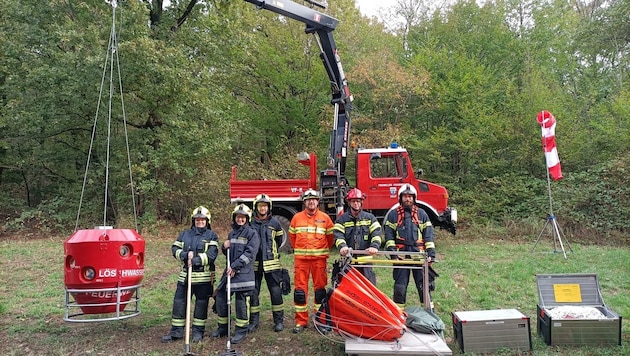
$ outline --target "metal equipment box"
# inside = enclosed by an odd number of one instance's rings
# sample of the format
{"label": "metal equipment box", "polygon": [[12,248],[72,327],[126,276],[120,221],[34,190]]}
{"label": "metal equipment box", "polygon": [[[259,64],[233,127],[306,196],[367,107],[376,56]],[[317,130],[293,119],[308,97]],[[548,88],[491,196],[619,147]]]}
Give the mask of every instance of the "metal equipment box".
{"label": "metal equipment box", "polygon": [[547,345],[621,345],[621,333],[622,317],[605,305],[602,298],[598,279],[596,274],[536,274],[539,302],[537,306],[537,331]]}
{"label": "metal equipment box", "polygon": [[497,310],[463,311],[452,313],[454,336],[462,352],[490,353],[505,349],[509,349],[523,351],[532,351],[532,342],[530,328],[530,318],[515,309],[499,309]]}

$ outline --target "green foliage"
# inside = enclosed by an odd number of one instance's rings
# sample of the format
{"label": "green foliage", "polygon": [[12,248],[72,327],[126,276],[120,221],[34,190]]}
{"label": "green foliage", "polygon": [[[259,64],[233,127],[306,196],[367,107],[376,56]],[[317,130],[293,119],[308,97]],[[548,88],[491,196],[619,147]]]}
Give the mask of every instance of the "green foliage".
{"label": "green foliage", "polygon": [[[332,120],[328,82],[314,37],[304,33],[304,24],[261,10],[244,1],[196,2],[183,22],[178,23],[190,2],[171,2],[162,9],[153,7],[159,2],[137,1],[120,2],[114,20],[109,3],[89,0],[76,4],[28,0],[0,2],[0,46],[0,198],[8,229],[42,226],[59,232],[72,227],[81,197],[80,227],[100,224],[106,211],[106,224],[129,224],[137,218],[142,228],[154,228],[161,221],[186,222],[191,206],[207,204],[219,221],[228,218],[228,181],[231,166],[237,165],[240,178],[264,179],[306,177],[306,169],[293,161],[296,154],[305,150],[326,157]],[[362,147],[382,147],[395,140],[410,151],[415,168],[423,168],[426,179],[446,186],[463,224],[520,224],[549,211],[540,130],[534,119],[538,111],[548,109],[558,118],[557,143],[566,179],[553,184],[554,209],[570,231],[586,235],[603,228],[607,234],[627,231],[629,223],[614,216],[627,214],[627,157],[630,147],[628,71],[627,4],[622,1],[589,4],[540,1],[458,1],[428,12],[429,2],[396,6],[393,12],[406,15],[400,29],[361,17],[352,0],[332,2],[326,12],[340,20],[334,35],[354,99],[351,141]],[[109,67],[103,67],[113,19],[118,41],[114,74],[121,73],[121,89],[116,76],[109,91]],[[93,131],[94,140],[84,187],[83,182]],[[104,184],[109,183],[106,203]],[[134,184],[130,181],[128,157]]]}
{"label": "green foliage", "polygon": [[559,190],[557,196],[562,201],[562,210],[566,228],[581,233],[585,230],[598,231],[597,236],[606,235],[611,231],[628,231],[628,226],[622,217],[630,215],[630,188],[626,185],[630,163],[630,155],[626,154],[608,162],[603,162],[583,172],[569,175]]}
{"label": "green foliage", "polygon": [[70,224],[76,216],[73,212],[73,206],[70,206],[75,202],[62,197],[56,197],[50,200],[44,201],[35,208],[26,209],[21,212],[20,216],[7,222],[3,228],[8,232],[15,232],[24,229],[28,229],[39,230],[44,233],[55,233],[66,232],[73,228]]}

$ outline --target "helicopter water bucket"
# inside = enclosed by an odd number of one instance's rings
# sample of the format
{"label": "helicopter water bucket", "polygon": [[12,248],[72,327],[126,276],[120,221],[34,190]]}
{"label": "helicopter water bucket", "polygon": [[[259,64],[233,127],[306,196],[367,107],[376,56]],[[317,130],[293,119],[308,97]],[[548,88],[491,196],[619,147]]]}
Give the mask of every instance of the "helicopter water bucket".
{"label": "helicopter water bucket", "polygon": [[356,337],[373,340],[392,341],[400,339],[407,330],[405,323],[406,316],[403,310],[399,307],[387,296],[378,289],[365,277],[349,264],[342,268],[337,277],[336,285],[328,292],[327,301],[323,304],[317,317],[316,324],[329,326],[339,333]]}
{"label": "helicopter water bucket", "polygon": [[[103,226],[92,229],[78,230],[64,242],[64,281],[66,289],[66,321],[81,321],[86,322],[122,319],[138,315],[139,290],[144,274],[145,241],[135,230],[127,229],[114,229],[108,226]],[[73,314],[69,313],[71,308],[79,308],[82,312]],[[127,304],[133,304],[136,310],[126,310]],[[106,316],[100,316],[84,317],[84,316],[104,314]]]}

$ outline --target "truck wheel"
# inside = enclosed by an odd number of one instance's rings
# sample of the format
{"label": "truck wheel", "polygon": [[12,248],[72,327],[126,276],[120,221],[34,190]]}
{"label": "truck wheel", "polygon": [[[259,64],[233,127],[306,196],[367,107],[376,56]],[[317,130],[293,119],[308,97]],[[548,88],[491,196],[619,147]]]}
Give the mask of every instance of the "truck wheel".
{"label": "truck wheel", "polygon": [[290,225],[290,221],[286,217],[279,215],[275,217],[279,220],[279,221],[283,229],[284,235],[283,233],[283,238],[282,243],[278,248],[280,252],[288,253],[292,253],[293,251],[292,247],[289,241],[288,234],[289,227]]}

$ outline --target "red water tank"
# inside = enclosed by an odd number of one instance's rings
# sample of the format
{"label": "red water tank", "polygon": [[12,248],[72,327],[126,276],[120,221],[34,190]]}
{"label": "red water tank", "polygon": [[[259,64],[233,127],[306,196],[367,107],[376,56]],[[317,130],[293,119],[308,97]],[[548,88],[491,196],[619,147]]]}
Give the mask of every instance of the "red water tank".
{"label": "red water tank", "polygon": [[105,226],[87,230],[78,230],[64,242],[64,279],[67,295],[70,293],[84,314],[99,314],[119,312],[123,311],[131,298],[138,289],[143,278],[144,274],[145,240],[134,230],[128,229],[115,229],[111,227]]}

